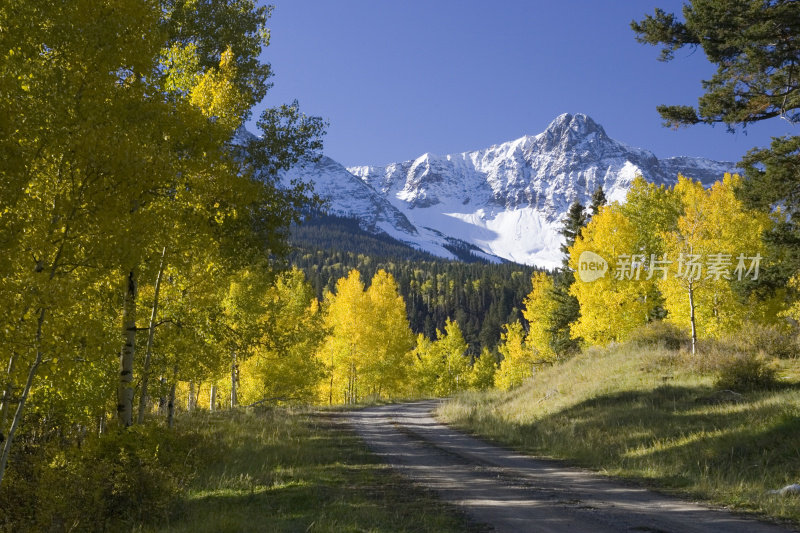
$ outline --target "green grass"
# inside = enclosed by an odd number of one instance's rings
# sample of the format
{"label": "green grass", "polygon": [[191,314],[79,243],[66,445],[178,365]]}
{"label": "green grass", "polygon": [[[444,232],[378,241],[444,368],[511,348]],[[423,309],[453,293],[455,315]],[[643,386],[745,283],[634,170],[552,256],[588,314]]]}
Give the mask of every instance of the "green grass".
{"label": "green grass", "polygon": [[415,487],[380,463],[379,459],[368,452],[358,438],[338,421],[337,413],[267,409],[248,412],[201,414],[183,419],[181,423],[196,430],[199,424],[202,439],[197,452],[203,456],[194,480],[180,503],[176,520],[155,531],[186,532],[198,533],[236,531],[360,532],[407,531],[422,532],[479,531],[478,525],[469,524],[463,515],[436,500],[433,495]]}
{"label": "green grass", "polygon": [[652,487],[767,516],[800,523],[800,498],[769,496],[766,491],[800,481],[800,360],[781,360],[780,384],[771,390],[733,394],[713,389],[714,376],[703,361],[692,360],[690,355],[660,348],[647,348],[625,345],[606,349],[594,349],[542,371],[518,389],[507,392],[495,391],[462,395],[443,405],[438,413],[443,420],[477,434],[533,454],[554,457],[610,475],[639,480]]}

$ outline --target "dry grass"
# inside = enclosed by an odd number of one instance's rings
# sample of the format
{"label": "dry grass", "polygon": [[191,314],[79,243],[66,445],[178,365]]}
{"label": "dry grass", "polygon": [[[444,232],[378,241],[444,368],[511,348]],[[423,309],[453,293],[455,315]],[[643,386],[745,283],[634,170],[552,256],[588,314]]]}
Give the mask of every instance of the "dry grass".
{"label": "dry grass", "polygon": [[671,350],[652,342],[648,347],[639,343],[594,349],[542,371],[518,389],[507,392],[470,393],[454,399],[440,408],[439,415],[446,421],[530,453],[565,459],[607,474],[641,480],[647,484],[740,509],[800,523],[800,498],[770,496],[765,491],[800,481],[800,359],[776,359],[777,385],[768,391],[722,391],[715,387],[719,371],[734,353],[719,345],[695,357],[684,351]]}

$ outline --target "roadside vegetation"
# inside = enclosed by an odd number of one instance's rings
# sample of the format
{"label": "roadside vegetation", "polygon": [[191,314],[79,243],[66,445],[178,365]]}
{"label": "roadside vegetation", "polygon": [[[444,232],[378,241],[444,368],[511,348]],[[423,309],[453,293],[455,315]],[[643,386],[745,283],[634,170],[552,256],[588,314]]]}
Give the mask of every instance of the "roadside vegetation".
{"label": "roadside vegetation", "polygon": [[[451,508],[437,501],[432,494],[414,487],[367,451],[360,439],[339,420],[339,412],[298,409],[258,408],[217,413],[200,412],[178,416],[172,430],[154,425],[134,427],[138,439],[127,441],[117,432],[85,439],[81,449],[53,455],[43,450],[13,470],[15,492],[6,492],[0,502],[0,531],[136,531],[159,532],[281,531],[318,532],[366,531],[375,532],[454,532],[482,530]],[[123,467],[127,473],[124,478],[113,475]]]}
{"label": "roadside vegetation", "polygon": [[774,331],[754,326],[740,336],[701,344],[698,355],[691,355],[690,342],[671,327],[658,323],[635,332],[629,342],[591,349],[538,371],[518,389],[465,393],[443,405],[437,413],[444,421],[489,439],[529,453],[561,459],[610,475],[633,479],[653,487],[737,509],[800,523],[800,497],[772,495],[767,492],[800,481],[800,358],[780,358],[779,348],[793,345],[790,338],[774,339],[775,354],[753,351],[753,344],[767,336],[774,336]]}

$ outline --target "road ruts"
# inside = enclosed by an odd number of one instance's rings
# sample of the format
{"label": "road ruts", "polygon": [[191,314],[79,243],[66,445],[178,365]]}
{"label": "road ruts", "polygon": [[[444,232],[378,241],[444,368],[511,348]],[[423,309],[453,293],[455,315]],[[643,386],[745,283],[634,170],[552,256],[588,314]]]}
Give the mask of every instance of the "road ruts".
{"label": "road ruts", "polygon": [[491,525],[497,532],[563,532],[742,533],[773,533],[797,530],[770,524],[652,492],[642,488],[615,482],[579,469],[566,467],[556,462],[531,458],[484,442],[454,430],[436,421],[430,414],[437,402],[427,401],[406,404],[381,406],[348,413],[349,422],[370,448],[392,466],[421,485],[432,489],[444,500],[462,507],[473,520]]}

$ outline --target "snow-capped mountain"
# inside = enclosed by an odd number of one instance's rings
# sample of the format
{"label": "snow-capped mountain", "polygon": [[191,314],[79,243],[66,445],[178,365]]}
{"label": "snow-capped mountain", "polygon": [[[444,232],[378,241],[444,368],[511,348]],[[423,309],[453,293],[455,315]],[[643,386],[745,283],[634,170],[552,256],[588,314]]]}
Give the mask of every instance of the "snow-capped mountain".
{"label": "snow-capped mountain", "polygon": [[649,151],[629,146],[609,138],[602,127],[584,114],[562,114],[553,121],[544,132],[476,151],[440,156],[427,153],[414,160],[380,167],[369,166],[345,168],[329,158],[291,170],[286,177],[313,181],[317,192],[329,200],[329,209],[335,213],[359,218],[366,229],[384,232],[401,241],[443,257],[453,257],[448,248],[459,241],[472,245],[475,254],[546,267],[556,267],[561,261],[559,228],[570,205],[575,199],[586,205],[597,186],[602,186],[609,201],[623,201],[633,179],[639,174],[657,184],[673,184],[678,172],[710,184],[735,168],[734,164],[697,158],[681,157],[660,160]]}

